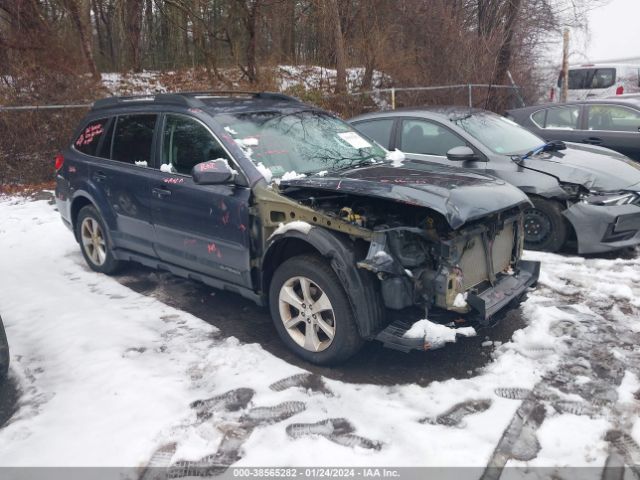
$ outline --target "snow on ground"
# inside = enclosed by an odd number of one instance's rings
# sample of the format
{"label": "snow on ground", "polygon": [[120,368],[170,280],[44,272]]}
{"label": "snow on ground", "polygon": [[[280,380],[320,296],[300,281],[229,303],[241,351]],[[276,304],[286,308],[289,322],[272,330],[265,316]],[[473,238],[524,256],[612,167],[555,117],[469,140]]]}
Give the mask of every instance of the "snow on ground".
{"label": "snow on ground", "polygon": [[[279,83],[279,87],[280,91],[285,91],[300,86],[307,90],[315,90],[332,91],[335,85],[336,77],[337,74],[335,69],[311,65],[281,65],[276,68],[276,72]],[[359,91],[362,83],[365,71],[363,67],[346,68],[347,84],[347,89],[351,92]],[[390,83],[390,77],[375,69],[372,78],[372,88],[381,88],[386,83]]]}
{"label": "snow on ground", "polygon": [[[202,79],[194,79],[199,72],[187,70],[183,72],[175,72],[145,71],[137,73],[120,73],[116,72],[102,73],[102,84],[111,95],[150,95],[158,93],[163,93],[176,88],[168,86],[176,82],[183,83],[191,79],[198,84]],[[337,70],[313,65],[278,65],[272,71],[266,72],[266,76],[273,73],[278,90],[283,92],[300,89],[307,91],[312,90],[327,92],[334,92]],[[363,67],[347,68],[347,87],[349,92],[356,92],[360,91],[365,71]],[[383,88],[391,83],[391,78],[376,69],[372,77],[372,89]],[[238,69],[228,68],[222,68],[220,73],[231,80],[235,86],[240,73]]]}
{"label": "snow on ground", "polygon": [[[544,261],[540,287],[521,308],[528,325],[514,334],[511,341],[495,348],[492,362],[468,379],[449,379],[422,387],[415,384],[378,386],[318,378],[266,352],[258,344],[241,344],[236,338],[223,338],[215,328],[191,315],[126,288],[113,279],[88,270],[72,235],[62,224],[56,210],[45,201],[34,201],[0,198],[0,308],[11,347],[11,374],[23,389],[18,412],[0,432],[0,466],[37,465],[110,465],[140,467],[148,464],[157,448],[182,466],[211,455],[215,462],[246,466],[364,465],[369,466],[484,466],[506,457],[508,465],[603,465],[610,447],[622,437],[616,431],[639,440],[638,403],[639,353],[640,259],[587,259],[529,252],[528,257]],[[538,415],[515,415],[529,405],[539,405]],[[518,427],[518,420],[525,424],[515,435],[502,435]]]}
{"label": "snow on ground", "polygon": [[158,93],[166,93],[167,89],[160,80],[161,73],[156,71],[145,71],[138,73],[101,73],[102,83],[111,95],[150,95]]}

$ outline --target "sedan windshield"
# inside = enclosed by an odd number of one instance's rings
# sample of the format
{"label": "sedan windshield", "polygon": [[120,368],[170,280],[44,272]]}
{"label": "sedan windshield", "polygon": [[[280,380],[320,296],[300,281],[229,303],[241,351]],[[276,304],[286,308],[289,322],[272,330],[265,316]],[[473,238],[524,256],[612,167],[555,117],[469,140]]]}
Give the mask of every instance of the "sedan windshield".
{"label": "sedan windshield", "polygon": [[221,114],[215,117],[226,131],[243,149],[246,155],[256,164],[262,163],[276,177],[281,177],[286,173],[294,172],[306,175],[385,160],[386,151],[375,143],[364,138],[349,125],[329,115],[314,111],[300,111],[289,113],[267,111],[232,114]]}
{"label": "sedan windshield", "polygon": [[519,155],[527,153],[543,146],[545,141],[512,121],[504,117],[489,113],[481,112],[483,113],[474,113],[461,117],[450,120],[463,129],[472,136],[491,150],[496,153],[507,155]]}

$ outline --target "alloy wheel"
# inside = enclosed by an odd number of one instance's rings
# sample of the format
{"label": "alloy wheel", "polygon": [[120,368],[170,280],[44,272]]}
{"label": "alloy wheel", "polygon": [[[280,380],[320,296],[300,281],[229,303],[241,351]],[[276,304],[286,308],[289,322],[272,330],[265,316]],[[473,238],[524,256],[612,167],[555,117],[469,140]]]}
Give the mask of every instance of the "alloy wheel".
{"label": "alloy wheel", "polygon": [[98,221],[91,217],[86,217],[81,224],[81,238],[82,246],[89,259],[97,266],[102,266],[106,260],[106,241],[101,227]]}
{"label": "alloy wheel", "polygon": [[335,316],[332,304],[326,293],[315,283],[307,277],[297,276],[291,278],[282,285],[279,295],[279,309],[280,317],[288,334],[297,344],[306,350],[313,352],[321,352],[330,346],[335,336],[336,328]]}

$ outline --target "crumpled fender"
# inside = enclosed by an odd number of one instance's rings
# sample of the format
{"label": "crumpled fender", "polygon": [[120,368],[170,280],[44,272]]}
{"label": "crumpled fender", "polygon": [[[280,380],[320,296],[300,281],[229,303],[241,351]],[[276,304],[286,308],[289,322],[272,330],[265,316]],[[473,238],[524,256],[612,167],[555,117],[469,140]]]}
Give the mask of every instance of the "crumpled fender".
{"label": "crumpled fender", "polygon": [[[313,226],[307,233],[300,230],[288,230],[280,234],[273,235],[269,240],[263,256],[263,265],[274,254],[282,240],[290,238],[296,238],[309,244],[327,259],[340,280],[350,301],[360,335],[364,338],[373,338],[385,325],[385,315],[379,297],[377,281],[372,274],[356,267],[356,254],[352,243],[346,235],[330,231],[320,227]],[[265,278],[262,285],[266,285]]]}
{"label": "crumpled fender", "polygon": [[581,185],[588,189],[593,187],[597,179],[596,175],[570,165],[558,163],[553,161],[541,160],[533,158],[524,160],[522,164],[524,168],[551,175],[563,182],[577,184]]}

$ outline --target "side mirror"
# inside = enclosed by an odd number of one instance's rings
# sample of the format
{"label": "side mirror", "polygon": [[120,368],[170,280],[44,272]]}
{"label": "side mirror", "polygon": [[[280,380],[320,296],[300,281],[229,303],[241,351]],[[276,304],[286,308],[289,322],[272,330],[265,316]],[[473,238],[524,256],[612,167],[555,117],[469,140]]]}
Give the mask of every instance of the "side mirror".
{"label": "side mirror", "polygon": [[457,146],[459,147],[454,147],[447,152],[447,159],[451,161],[469,161],[478,160],[478,157],[474,151],[470,147],[464,146]]}
{"label": "side mirror", "polygon": [[233,180],[237,172],[230,167],[228,161],[224,159],[218,159],[200,163],[195,165],[191,171],[194,182],[199,185],[211,185],[227,183]]}
{"label": "side mirror", "polygon": [[562,141],[558,140],[554,140],[549,142],[545,145],[545,146],[543,150],[546,151],[559,151],[564,150],[567,148],[566,144]]}

